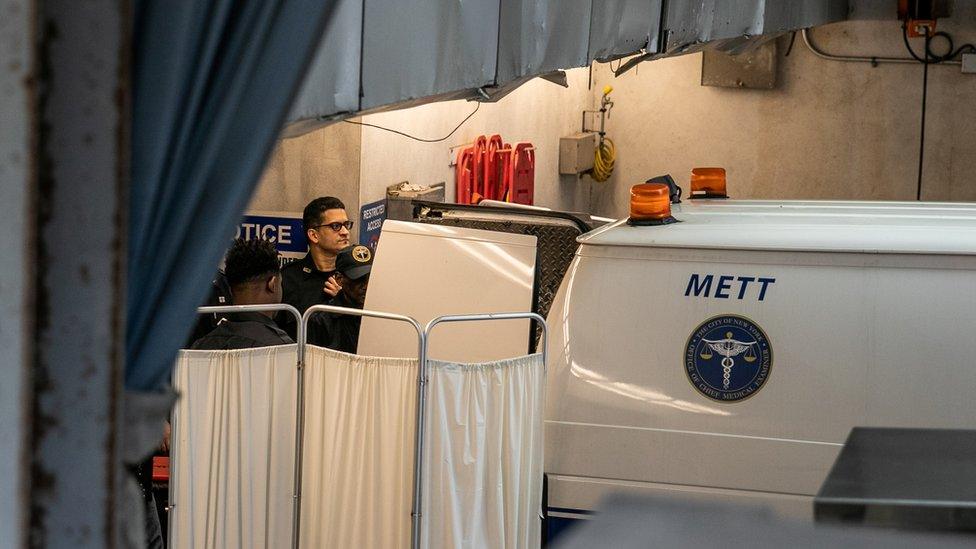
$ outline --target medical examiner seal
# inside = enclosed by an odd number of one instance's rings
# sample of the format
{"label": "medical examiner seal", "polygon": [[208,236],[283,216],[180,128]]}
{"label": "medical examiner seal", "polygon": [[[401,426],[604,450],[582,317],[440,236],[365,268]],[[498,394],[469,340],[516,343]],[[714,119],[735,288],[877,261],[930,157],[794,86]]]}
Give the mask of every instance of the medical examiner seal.
{"label": "medical examiner seal", "polygon": [[708,319],[695,329],[688,340],[685,352],[685,368],[689,379],[694,387],[707,398],[723,402],[734,402],[748,398],[758,391],[768,379],[772,363],[772,349],[769,339],[761,328],[749,319],[735,315],[723,315]]}

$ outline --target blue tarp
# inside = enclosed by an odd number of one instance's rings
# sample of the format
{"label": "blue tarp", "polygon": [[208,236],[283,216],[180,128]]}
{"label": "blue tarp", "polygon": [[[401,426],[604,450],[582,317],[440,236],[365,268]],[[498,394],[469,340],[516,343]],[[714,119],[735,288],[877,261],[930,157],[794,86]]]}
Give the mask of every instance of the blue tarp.
{"label": "blue tarp", "polygon": [[126,389],[144,391],[159,390],[169,379],[174,358],[191,329],[195,309],[204,298],[213,275],[262,172],[335,2],[331,0],[137,0],[134,6],[133,107],[126,322]]}

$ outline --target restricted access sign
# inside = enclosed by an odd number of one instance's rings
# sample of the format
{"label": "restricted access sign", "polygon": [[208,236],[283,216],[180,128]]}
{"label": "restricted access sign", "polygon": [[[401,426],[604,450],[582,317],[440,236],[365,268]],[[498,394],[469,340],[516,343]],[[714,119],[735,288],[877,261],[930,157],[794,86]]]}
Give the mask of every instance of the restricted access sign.
{"label": "restricted access sign", "polygon": [[386,199],[378,201],[361,206],[360,225],[360,243],[368,247],[375,253],[378,242],[383,222],[386,218]]}
{"label": "restricted access sign", "polygon": [[247,212],[237,228],[236,238],[242,238],[246,240],[263,239],[272,242],[281,255],[282,266],[304,256],[308,250],[307,239],[302,224],[302,217],[301,213],[281,212]]}

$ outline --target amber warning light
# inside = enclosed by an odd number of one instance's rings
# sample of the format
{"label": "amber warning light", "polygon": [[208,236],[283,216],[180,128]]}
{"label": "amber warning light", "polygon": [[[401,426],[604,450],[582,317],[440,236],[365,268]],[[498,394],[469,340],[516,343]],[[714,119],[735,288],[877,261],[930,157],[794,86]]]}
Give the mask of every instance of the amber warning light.
{"label": "amber warning light", "polygon": [[631,190],[630,215],[629,222],[633,225],[655,225],[671,223],[677,221],[671,216],[670,203],[670,190],[667,185],[660,183],[646,183],[633,186]]}
{"label": "amber warning light", "polygon": [[726,173],[724,168],[695,168],[692,170],[691,183],[691,189],[690,198],[694,199],[701,198],[727,198],[726,183]]}

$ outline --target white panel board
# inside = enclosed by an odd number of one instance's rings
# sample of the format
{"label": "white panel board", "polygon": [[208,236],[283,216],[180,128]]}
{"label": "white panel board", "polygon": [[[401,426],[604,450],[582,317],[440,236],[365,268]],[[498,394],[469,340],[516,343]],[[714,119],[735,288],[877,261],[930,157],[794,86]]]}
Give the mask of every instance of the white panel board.
{"label": "white panel board", "polygon": [[[365,305],[367,309],[409,315],[423,324],[440,315],[500,312],[523,312],[531,310],[537,239],[533,236],[388,220],[384,224],[371,275]],[[529,321],[518,320],[451,324],[438,326],[431,340],[430,357],[448,361],[469,362],[494,360],[527,354],[529,343]],[[358,350],[359,354],[372,356],[415,357],[418,350],[414,329],[400,323],[364,317],[362,325]]]}

